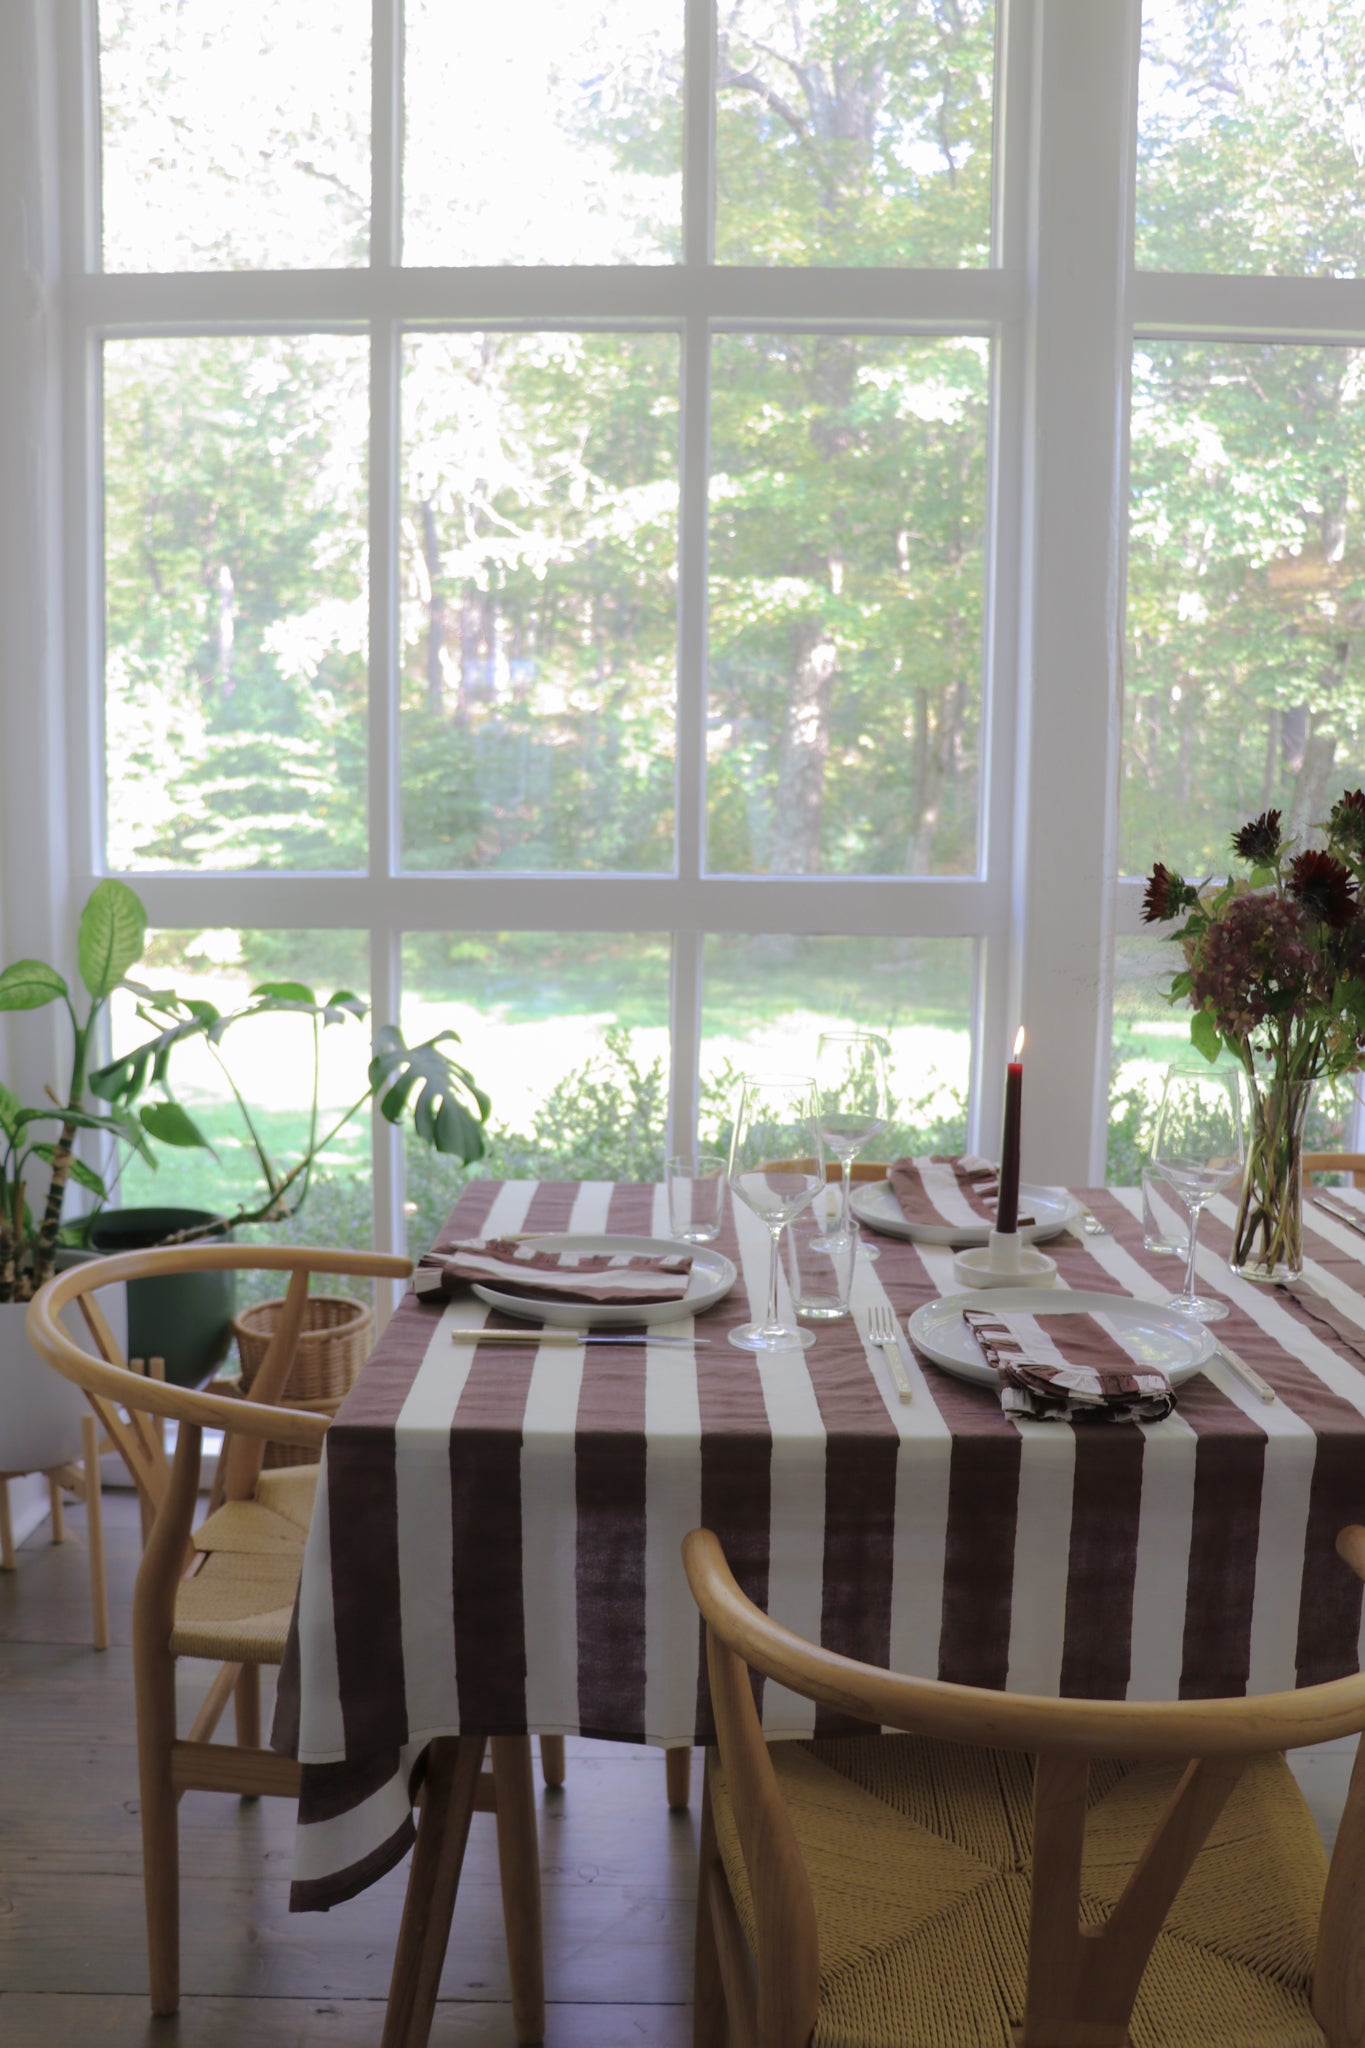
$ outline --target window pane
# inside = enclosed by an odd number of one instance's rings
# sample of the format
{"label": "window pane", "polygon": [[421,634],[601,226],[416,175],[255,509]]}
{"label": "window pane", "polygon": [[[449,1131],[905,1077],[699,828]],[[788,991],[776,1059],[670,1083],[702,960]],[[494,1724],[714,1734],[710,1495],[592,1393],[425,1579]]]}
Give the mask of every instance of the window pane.
{"label": "window pane", "polygon": [[870,1030],[885,1036],[891,1048],[890,1077],[894,1121],[891,1130],[876,1142],[876,1158],[962,1146],[965,1138],[971,1047],[974,940],[712,934],[705,940],[701,1070],[701,1130],[704,1141],[728,1126],[737,1074],[766,1070],[811,1072],[820,1032],[833,1028]]}
{"label": "window pane", "polygon": [[404,261],[416,265],[593,264],[673,262],[680,254],[682,129],[682,0],[522,0],[505,7],[452,6],[449,0],[407,0],[405,38]]}
{"label": "window pane", "polygon": [[788,874],[954,874],[975,870],[989,371],[988,344],[809,334],[717,336],[713,358],[708,853],[712,871]]}
{"label": "window pane", "polygon": [[[587,933],[419,934],[405,941],[403,1025],[410,1043],[452,1027],[463,1041],[458,1054],[491,1099],[488,1155],[472,1169],[480,1177],[658,1180],[662,1177],[669,1082],[668,1010],[670,947],[664,936]],[[408,1138],[406,1149],[409,1245],[413,1257],[427,1249],[471,1174]]]}
{"label": "window pane", "polygon": [[1365,353],[1345,348],[1145,342],[1134,357],[1127,664],[1121,857],[1125,873],[1142,873],[1157,858],[1187,874],[1228,873],[1230,832],[1271,805],[1283,810],[1288,829],[1301,830],[1325,818],[1331,801],[1359,778],[1365,738],[1365,550],[1359,512],[1365,497]]}
{"label": "window pane", "polygon": [[[188,1206],[222,1214],[266,1205],[270,1190],[253,1142],[252,1127],[278,1182],[300,1163],[308,1142],[314,1070],[312,1022],[302,1014],[279,1013],[240,1019],[223,1034],[218,1057],[201,1039],[188,1041],[172,1051],[170,1087],[211,1143],[213,1151],[157,1146],[155,1171],[134,1156],[125,1167],[114,1199],[122,1206]],[[224,1016],[240,1010],[259,983],[284,979],[311,986],[320,1002],[343,989],[367,999],[367,938],[356,931],[240,931],[219,929],[153,932],[136,976],[149,988],[212,1004]],[[297,1180],[285,1193],[285,1207],[298,1212],[274,1223],[238,1226],[237,1241],[366,1248],[372,1244],[371,1128],[368,1107],[334,1128],[366,1091],[371,1021],[349,1018],[320,1032],[318,1064],[319,1134],[328,1137],[300,1205]],[[132,997],[120,991],[112,1001],[111,1044],[117,1055],[152,1037],[160,1023],[139,1018]],[[278,1275],[239,1282],[239,1305],[283,1292]],[[342,1279],[338,1291],[369,1293],[369,1283]],[[229,1075],[245,1100],[251,1126],[234,1100]]]}
{"label": "window pane", "polygon": [[1139,107],[1136,251],[1139,265],[1164,270],[1355,276],[1365,255],[1365,8],[1356,0],[1213,0],[1195,7],[1188,0],[1144,0]]}
{"label": "window pane", "polygon": [[349,868],[365,860],[367,347],[363,339],[315,336],[111,341],[105,345],[105,594],[108,859],[115,868]]}
{"label": "window pane", "polygon": [[403,859],[412,869],[661,870],[672,864],[678,466],[678,342],[671,335],[432,334],[407,341],[404,383],[403,650]]}
{"label": "window pane", "polygon": [[349,266],[368,260],[371,0],[111,0],[99,0],[104,266],[110,270],[178,270]]}
{"label": "window pane", "polygon": [[990,262],[993,87],[996,12],[994,0],[928,0],[928,4],[855,6],[847,0],[818,0],[802,9],[778,0],[737,0],[722,11],[717,58],[717,260],[737,264],[973,266]]}

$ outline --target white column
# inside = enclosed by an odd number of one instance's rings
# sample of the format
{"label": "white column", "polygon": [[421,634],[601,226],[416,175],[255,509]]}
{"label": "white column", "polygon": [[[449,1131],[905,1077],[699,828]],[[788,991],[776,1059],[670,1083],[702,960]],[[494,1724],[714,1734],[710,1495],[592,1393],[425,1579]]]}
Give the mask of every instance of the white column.
{"label": "white column", "polygon": [[[60,223],[58,205],[58,132],[53,34],[55,10],[41,0],[9,0],[0,10],[0,294],[0,961],[36,955],[68,970],[72,948],[64,790],[60,489],[61,445]],[[0,1078],[30,1100],[45,1084],[64,1085],[71,1044],[64,1015],[52,1009],[0,1018]]]}
{"label": "white column", "polygon": [[1109,1071],[1109,1028],[1120,699],[1121,576],[1130,328],[1131,171],[1139,0],[1039,0],[1033,117],[1034,167],[1029,255],[1030,355],[1026,439],[1021,710],[1016,791],[1015,1010],[1027,1026],[1025,1138],[1030,1177],[1074,1183],[1102,1179]]}

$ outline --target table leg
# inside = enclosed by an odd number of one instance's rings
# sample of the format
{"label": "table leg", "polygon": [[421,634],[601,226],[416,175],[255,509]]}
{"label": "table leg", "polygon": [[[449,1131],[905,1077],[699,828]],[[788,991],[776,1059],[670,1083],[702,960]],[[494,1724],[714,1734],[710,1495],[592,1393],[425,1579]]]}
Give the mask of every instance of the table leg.
{"label": "table leg", "polygon": [[483,1761],[486,1740],[483,1736],[439,1737],[430,1744],[422,1810],[410,1871],[382,2038],[382,2048],[425,2048],[430,2032],[466,1843]]}
{"label": "table leg", "polygon": [[519,2044],[542,2043],[545,2017],[540,1880],[531,1743],[529,1737],[493,1737],[490,1744],[495,1793],[500,1872],[515,2032]]}
{"label": "table leg", "polygon": [[690,1796],[692,1753],[690,1747],[670,1747],[665,1750],[667,1799],[670,1809],[685,1809],[689,1806]]}

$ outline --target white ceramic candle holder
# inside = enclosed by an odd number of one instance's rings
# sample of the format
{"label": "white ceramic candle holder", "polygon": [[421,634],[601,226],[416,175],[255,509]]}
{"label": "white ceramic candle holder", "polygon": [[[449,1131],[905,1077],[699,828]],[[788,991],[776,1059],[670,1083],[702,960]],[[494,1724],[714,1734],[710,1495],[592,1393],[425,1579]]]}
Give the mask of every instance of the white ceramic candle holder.
{"label": "white ceramic candle holder", "polygon": [[1057,1270],[1055,1260],[1024,1243],[1019,1233],[991,1230],[987,1244],[957,1251],[954,1256],[954,1277],[965,1288],[985,1288],[1001,1286],[1048,1286],[1054,1278]]}

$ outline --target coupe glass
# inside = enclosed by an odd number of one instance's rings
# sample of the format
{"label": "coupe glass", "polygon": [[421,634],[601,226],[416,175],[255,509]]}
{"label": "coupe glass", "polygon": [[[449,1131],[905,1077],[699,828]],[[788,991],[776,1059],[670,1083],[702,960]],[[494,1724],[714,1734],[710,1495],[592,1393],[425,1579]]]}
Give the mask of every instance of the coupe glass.
{"label": "coupe glass", "polygon": [[728,1341],[742,1349],[767,1352],[810,1347],[815,1335],[782,1320],[779,1310],[779,1244],[784,1227],[824,1188],[823,1174],[809,1156],[814,1149],[814,1082],[811,1076],[778,1074],[742,1077],[726,1172],[733,1197],[760,1218],[771,1236],[766,1318],[731,1332]]}
{"label": "coupe glass", "polygon": [[1184,1289],[1167,1304],[1208,1323],[1228,1315],[1228,1304],[1196,1295],[1194,1287],[1199,1219],[1208,1199],[1240,1178],[1245,1163],[1240,1094],[1237,1076],[1231,1073],[1171,1071],[1166,1078],[1153,1141],[1151,1165],[1156,1173],[1177,1193],[1190,1215],[1189,1242]]}
{"label": "coupe glass", "polygon": [[[823,1145],[839,1160],[841,1169],[841,1203],[837,1229],[816,1244],[827,1250],[835,1237],[847,1237],[855,1227],[850,1205],[852,1161],[874,1137],[887,1128],[890,1120],[890,1098],[886,1064],[887,1048],[884,1039],[869,1033],[842,1031],[822,1033],[818,1042],[816,1064],[816,1128]],[[869,1259],[877,1259],[877,1250],[869,1244],[865,1249]]]}

